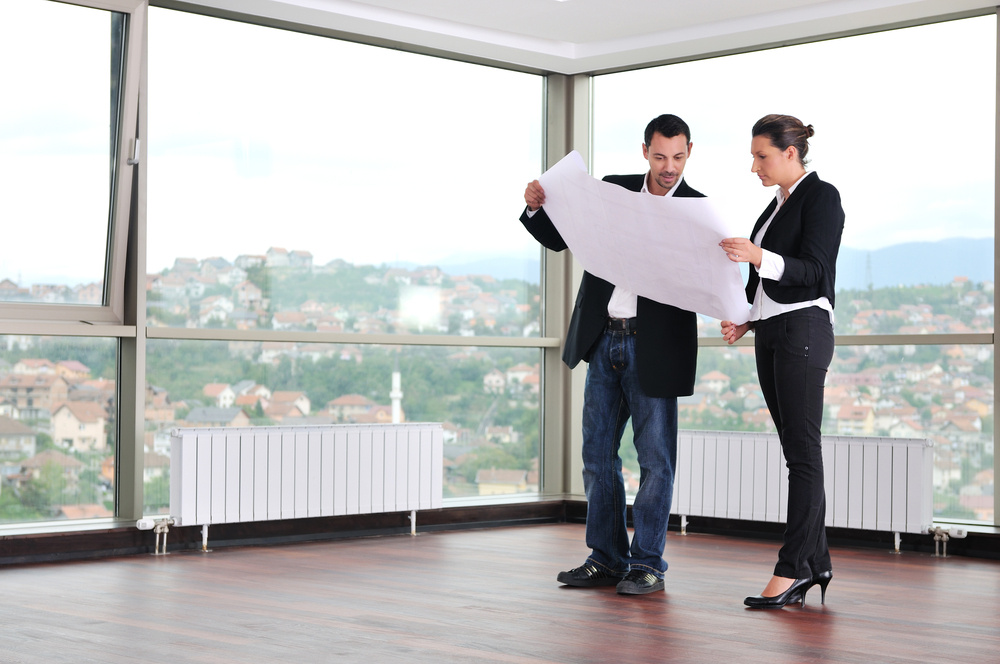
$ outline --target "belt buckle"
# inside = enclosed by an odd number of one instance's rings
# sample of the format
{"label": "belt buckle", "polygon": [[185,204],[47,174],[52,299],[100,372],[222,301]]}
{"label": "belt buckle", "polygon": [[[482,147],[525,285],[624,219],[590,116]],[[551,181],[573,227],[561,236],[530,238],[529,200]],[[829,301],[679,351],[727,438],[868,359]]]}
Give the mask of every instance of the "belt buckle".
{"label": "belt buckle", "polygon": [[633,319],[625,318],[619,318],[609,317],[607,326],[609,330],[619,332],[634,333],[635,329],[634,325],[630,324]]}

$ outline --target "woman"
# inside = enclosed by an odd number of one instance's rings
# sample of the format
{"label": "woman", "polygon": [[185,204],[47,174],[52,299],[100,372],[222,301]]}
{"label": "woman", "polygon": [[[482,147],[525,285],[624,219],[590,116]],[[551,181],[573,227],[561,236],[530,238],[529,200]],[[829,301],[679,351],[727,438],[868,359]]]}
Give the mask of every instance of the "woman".
{"label": "woman", "polygon": [[776,196],[757,221],[749,238],[729,238],[719,243],[731,261],[751,263],[746,293],[751,306],[749,323],[721,322],[723,338],[731,345],[750,330],[754,330],[757,373],[767,405],[778,432],[789,475],[786,531],[772,578],[760,595],[747,597],[743,603],[753,608],[779,608],[788,603],[805,602],[805,594],[814,585],[821,585],[821,603],[833,574],[825,530],[825,496],[821,438],[824,381],[834,350],[833,317],[836,262],[844,223],[844,214],[837,189],[805,170],[808,140],[814,133],[812,125],[804,126],[798,119],[785,115],[767,115],[754,124],[752,135],[752,170],[765,186],[778,185]]}

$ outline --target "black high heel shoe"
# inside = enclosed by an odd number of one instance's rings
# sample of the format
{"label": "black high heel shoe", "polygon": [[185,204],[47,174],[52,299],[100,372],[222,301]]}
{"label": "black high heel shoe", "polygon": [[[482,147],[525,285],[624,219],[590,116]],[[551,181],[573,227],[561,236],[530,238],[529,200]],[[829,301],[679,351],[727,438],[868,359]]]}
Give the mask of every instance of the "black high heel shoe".
{"label": "black high heel shoe", "polygon": [[752,608],[781,608],[790,603],[800,603],[801,607],[805,607],[805,598],[808,591],[813,585],[819,585],[821,589],[821,604],[825,604],[825,594],[827,587],[832,579],[832,569],[815,575],[810,579],[796,579],[787,590],[777,596],[767,597],[759,595],[745,597],[744,604]]}
{"label": "black high heel shoe", "polygon": [[787,604],[801,602],[804,607],[805,592],[818,581],[812,578],[794,580],[787,590],[778,595],[769,597],[759,595],[746,597],[744,601],[745,605],[752,608],[782,608]]}
{"label": "black high heel shoe", "polygon": [[[817,574],[813,577],[812,582],[809,587],[813,585],[819,585],[821,589],[821,604],[825,604],[825,593],[833,575],[831,569]],[[803,590],[803,604],[804,606],[805,593],[809,589]]]}

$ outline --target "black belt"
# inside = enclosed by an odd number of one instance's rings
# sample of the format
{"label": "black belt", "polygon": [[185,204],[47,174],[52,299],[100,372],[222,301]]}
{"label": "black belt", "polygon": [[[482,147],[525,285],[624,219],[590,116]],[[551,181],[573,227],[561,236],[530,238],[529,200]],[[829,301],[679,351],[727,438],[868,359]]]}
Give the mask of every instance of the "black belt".
{"label": "black belt", "polygon": [[627,318],[613,318],[609,317],[607,323],[606,330],[613,332],[623,332],[627,334],[635,334],[637,331],[637,317]]}

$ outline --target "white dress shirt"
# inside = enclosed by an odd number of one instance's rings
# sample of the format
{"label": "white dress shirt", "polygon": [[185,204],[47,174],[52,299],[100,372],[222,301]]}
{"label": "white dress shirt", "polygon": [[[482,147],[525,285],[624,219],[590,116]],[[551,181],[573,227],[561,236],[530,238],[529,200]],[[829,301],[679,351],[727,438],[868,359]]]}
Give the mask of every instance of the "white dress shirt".
{"label": "white dress shirt", "polygon": [[[785,264],[782,256],[762,248],[761,266],[758,270],[760,278],[750,312],[750,322],[770,318],[791,311],[816,306],[828,311],[832,325],[834,321],[833,307],[825,295],[815,300],[787,304],[779,303],[768,297],[763,288],[763,278],[779,281],[783,275]],[[787,200],[779,186],[776,193],[777,204],[773,213],[753,238],[752,242],[759,247],[771,223],[783,204]],[[807,172],[789,188],[789,197],[808,174]]]}

